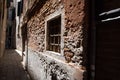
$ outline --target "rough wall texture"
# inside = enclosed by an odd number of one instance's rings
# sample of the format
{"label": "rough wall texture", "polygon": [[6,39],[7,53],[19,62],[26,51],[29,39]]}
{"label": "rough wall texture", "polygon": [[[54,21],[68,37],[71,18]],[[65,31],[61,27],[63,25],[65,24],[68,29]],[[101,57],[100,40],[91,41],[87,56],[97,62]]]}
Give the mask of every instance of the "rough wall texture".
{"label": "rough wall texture", "polygon": [[62,8],[59,6],[63,5],[65,10],[65,27],[64,38],[64,42],[65,46],[64,47],[64,51],[65,57],[68,62],[70,62],[70,61],[79,63],[81,62],[80,59],[81,59],[80,54],[81,54],[83,50],[82,41],[83,39],[82,34],[82,30],[84,18],[84,0],[77,0],[71,1],[73,0],[67,1],[68,0],[62,1],[52,0],[48,0],[40,10],[40,11],[33,16],[28,23],[28,27],[29,33],[28,32],[29,42],[29,47],[33,49],[34,50],[36,50],[42,52],[45,50],[45,19],[46,17],[54,12],[60,8]]}
{"label": "rough wall texture", "polygon": [[[83,32],[85,13],[84,8],[85,4],[85,0],[47,0],[45,4],[44,4],[42,8],[35,12],[35,15],[31,17],[27,24],[28,30],[28,48],[29,46],[28,55],[28,69],[29,71],[33,76],[36,80],[82,80],[83,78],[83,72],[81,68],[80,64],[82,60],[81,54],[83,53]],[[65,12],[63,13],[64,15],[64,35],[63,33],[64,41],[64,56],[62,56],[68,63],[67,63],[63,60],[55,59],[58,57],[54,57],[52,52],[48,58],[48,54],[45,51],[45,41],[46,43],[45,36],[45,23],[46,17],[60,9],[64,9]],[[32,51],[37,51],[40,53],[34,52]],[[80,70],[76,70],[76,66],[78,69]],[[71,63],[75,65],[70,65]],[[38,76],[41,75],[42,77]],[[77,76],[82,75],[79,77]],[[75,74],[73,73],[74,71],[75,73]]]}
{"label": "rough wall texture", "polygon": [[40,52],[36,52],[31,50],[29,50],[28,59],[28,69],[30,73],[31,75],[32,73],[32,78],[34,78],[36,80],[82,80],[83,78],[83,70],[81,70],[78,66],[74,66],[74,64],[68,64],[63,60],[61,60],[57,58],[53,57],[49,55],[47,54],[49,53],[44,53],[44,54]]}
{"label": "rough wall texture", "polygon": [[73,0],[75,1],[71,0],[64,0],[65,12],[65,25],[66,23],[65,28],[65,35],[64,33],[65,39],[65,56],[67,59],[71,59],[70,61],[79,63],[80,65],[81,61],[80,62],[81,57],[80,54],[82,54],[83,48],[82,44],[83,38],[83,34],[82,36],[83,31],[82,30],[84,19],[84,14],[85,16],[84,9],[84,0]]}

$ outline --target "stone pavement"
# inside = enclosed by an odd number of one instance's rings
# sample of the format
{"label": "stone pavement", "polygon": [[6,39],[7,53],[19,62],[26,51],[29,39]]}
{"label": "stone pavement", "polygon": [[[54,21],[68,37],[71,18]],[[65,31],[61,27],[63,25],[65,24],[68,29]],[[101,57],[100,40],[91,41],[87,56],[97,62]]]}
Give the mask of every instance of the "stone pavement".
{"label": "stone pavement", "polygon": [[31,80],[29,76],[25,70],[24,69],[21,63],[21,56],[14,50],[6,50],[4,55],[0,60],[0,80]]}

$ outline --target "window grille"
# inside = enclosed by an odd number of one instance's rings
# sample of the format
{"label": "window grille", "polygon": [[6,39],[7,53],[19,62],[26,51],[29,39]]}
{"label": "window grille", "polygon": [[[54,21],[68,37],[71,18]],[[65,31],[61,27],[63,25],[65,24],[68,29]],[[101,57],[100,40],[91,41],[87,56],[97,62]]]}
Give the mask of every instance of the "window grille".
{"label": "window grille", "polygon": [[61,43],[61,17],[58,17],[52,20],[48,21],[47,26],[48,24],[47,29],[47,50],[51,51],[58,52],[60,53]]}

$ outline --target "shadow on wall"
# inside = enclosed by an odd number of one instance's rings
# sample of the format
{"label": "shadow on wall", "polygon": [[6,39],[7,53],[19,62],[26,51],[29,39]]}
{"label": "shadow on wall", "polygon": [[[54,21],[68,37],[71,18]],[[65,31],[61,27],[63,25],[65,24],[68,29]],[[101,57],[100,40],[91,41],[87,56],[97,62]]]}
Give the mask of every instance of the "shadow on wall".
{"label": "shadow on wall", "polygon": [[52,75],[51,80],[58,80],[57,77],[58,76],[54,73],[53,74],[52,72],[51,77]]}
{"label": "shadow on wall", "polygon": [[89,59],[89,53],[88,55],[89,50],[88,46],[89,44],[88,40],[89,38],[89,34],[90,36],[89,31],[89,16],[90,18],[89,14],[89,11],[90,7],[89,9],[90,4],[89,6],[90,1],[88,0],[84,0],[85,5],[84,6],[84,13],[85,13],[83,21],[84,21],[82,25],[83,25],[83,30],[82,28],[83,32],[83,35],[82,33],[83,37],[83,48],[84,48],[82,56],[83,56],[83,57],[82,61],[83,60],[82,64],[83,68],[85,71],[83,75],[84,79],[83,77],[83,80],[89,80],[90,78],[89,77],[90,73],[89,68],[89,61],[88,63]]}

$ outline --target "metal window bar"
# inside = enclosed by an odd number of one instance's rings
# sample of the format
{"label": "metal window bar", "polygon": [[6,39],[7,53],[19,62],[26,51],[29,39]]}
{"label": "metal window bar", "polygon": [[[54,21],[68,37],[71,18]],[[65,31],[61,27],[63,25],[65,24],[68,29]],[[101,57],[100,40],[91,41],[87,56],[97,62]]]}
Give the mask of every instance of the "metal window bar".
{"label": "metal window bar", "polygon": [[115,9],[105,12],[99,14],[100,21],[103,22],[109,21],[113,20],[120,19],[120,8],[116,8],[118,9]]}

